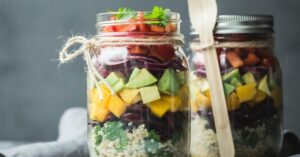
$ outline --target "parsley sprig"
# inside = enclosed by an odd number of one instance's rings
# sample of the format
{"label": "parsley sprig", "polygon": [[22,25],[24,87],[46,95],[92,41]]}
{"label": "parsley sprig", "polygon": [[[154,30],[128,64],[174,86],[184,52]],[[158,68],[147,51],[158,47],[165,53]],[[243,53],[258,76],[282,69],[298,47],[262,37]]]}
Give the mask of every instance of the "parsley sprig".
{"label": "parsley sprig", "polygon": [[116,19],[119,20],[126,20],[130,19],[135,18],[137,13],[136,12],[134,9],[122,7],[123,8],[119,8],[117,12],[118,12],[116,15]]}
{"label": "parsley sprig", "polygon": [[144,15],[145,19],[157,19],[159,23],[156,24],[162,24],[164,26],[168,25],[167,24],[168,19],[170,18],[168,13],[170,12],[170,9],[164,9],[163,7],[155,6],[154,6],[151,13],[148,13]]}

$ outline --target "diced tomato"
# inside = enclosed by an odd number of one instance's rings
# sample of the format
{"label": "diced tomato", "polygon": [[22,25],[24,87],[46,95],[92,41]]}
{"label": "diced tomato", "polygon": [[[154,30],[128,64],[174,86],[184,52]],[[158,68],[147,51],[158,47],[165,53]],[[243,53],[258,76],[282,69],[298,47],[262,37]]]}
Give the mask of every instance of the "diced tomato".
{"label": "diced tomato", "polygon": [[176,32],[177,30],[177,26],[174,24],[170,23],[166,26],[165,31],[168,32]]}
{"label": "diced tomato", "polygon": [[150,25],[146,24],[138,24],[139,31],[142,32],[149,32],[150,30]]}
{"label": "diced tomato", "polygon": [[115,32],[114,26],[104,26],[102,31],[105,32]]}
{"label": "diced tomato", "polygon": [[124,24],[115,26],[116,28],[116,32],[134,32],[138,30],[138,28],[136,24]]}
{"label": "diced tomato", "polygon": [[168,60],[173,58],[175,55],[175,48],[174,50],[173,46],[169,45],[159,45],[157,46],[152,46],[151,48],[150,55],[159,59],[162,61]]}
{"label": "diced tomato", "polygon": [[162,33],[165,32],[165,27],[156,25],[151,25],[151,32],[158,32]]}
{"label": "diced tomato", "polygon": [[232,52],[228,52],[226,55],[226,58],[230,64],[231,64],[233,68],[238,68],[244,65],[244,63],[238,55],[233,51]]}
{"label": "diced tomato", "polygon": [[129,53],[131,54],[140,55],[145,55],[149,54],[149,50],[150,51],[148,46],[133,46],[129,48],[127,49],[129,49]]}
{"label": "diced tomato", "polygon": [[247,57],[244,61],[245,64],[248,65],[253,65],[257,64],[260,60],[260,58],[259,58],[253,53],[249,53]]}

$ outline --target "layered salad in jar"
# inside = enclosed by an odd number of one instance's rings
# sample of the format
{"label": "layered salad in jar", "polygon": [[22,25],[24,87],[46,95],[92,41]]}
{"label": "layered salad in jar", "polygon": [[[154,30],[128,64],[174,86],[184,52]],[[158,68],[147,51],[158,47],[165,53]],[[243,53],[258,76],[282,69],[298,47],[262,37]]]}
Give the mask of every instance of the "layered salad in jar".
{"label": "layered salad in jar", "polygon": [[[281,135],[282,104],[281,81],[281,72],[277,60],[273,54],[273,49],[266,47],[257,47],[218,47],[217,52],[227,104],[228,111],[235,148],[235,156],[240,157],[272,157],[277,156]],[[192,112],[191,133],[191,155],[194,157],[216,157],[220,156],[218,149],[217,137],[214,122],[211,104],[210,90],[206,76],[203,54],[197,51],[192,58],[192,64],[194,69],[191,73],[191,108]]]}
{"label": "layered salad in jar", "polygon": [[[107,34],[112,37],[126,38],[130,38],[126,44],[124,42],[110,46],[102,45],[92,56],[93,65],[104,79],[98,82],[99,91],[96,85],[88,82],[88,86],[89,142],[90,156],[95,157],[129,156],[132,157],[172,157],[174,156],[183,157],[188,155],[189,137],[189,125],[188,98],[189,90],[187,85],[188,73],[187,64],[184,56],[179,53],[179,45],[170,43],[162,44],[157,43],[153,44],[144,42],[150,35],[154,42],[157,38],[164,39],[164,36],[171,36],[177,33],[178,27],[177,23],[170,22],[173,14],[167,9],[159,7],[154,7],[152,12],[137,12],[131,9],[125,8],[120,8],[118,12],[109,14],[110,20],[105,23],[114,23],[110,25],[102,25],[98,28],[102,34]],[[119,21],[126,21],[126,23],[119,23]],[[100,90],[102,94],[100,98],[99,94]]]}

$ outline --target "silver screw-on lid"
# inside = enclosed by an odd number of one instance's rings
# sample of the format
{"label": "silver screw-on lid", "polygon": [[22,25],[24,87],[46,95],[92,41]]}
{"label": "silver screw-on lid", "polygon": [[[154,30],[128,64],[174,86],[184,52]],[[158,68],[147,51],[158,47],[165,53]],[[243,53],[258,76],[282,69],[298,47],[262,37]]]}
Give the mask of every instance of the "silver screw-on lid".
{"label": "silver screw-on lid", "polygon": [[[273,27],[273,16],[269,15],[220,15],[217,20],[217,22],[214,30],[215,34],[235,34],[260,33],[272,33],[274,32]],[[193,28],[191,34],[194,34]]]}

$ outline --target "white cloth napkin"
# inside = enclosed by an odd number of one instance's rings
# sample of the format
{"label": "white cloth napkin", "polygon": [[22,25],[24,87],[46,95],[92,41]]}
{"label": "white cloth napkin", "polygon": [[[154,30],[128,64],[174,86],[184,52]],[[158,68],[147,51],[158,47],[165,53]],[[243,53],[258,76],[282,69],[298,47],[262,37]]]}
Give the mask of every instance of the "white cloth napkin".
{"label": "white cloth napkin", "polygon": [[6,150],[0,152],[7,157],[88,157],[87,136],[87,111],[82,108],[71,108],[66,111],[63,115],[60,120],[59,127],[59,135],[57,140],[50,142],[43,142],[31,144],[20,146]]}

